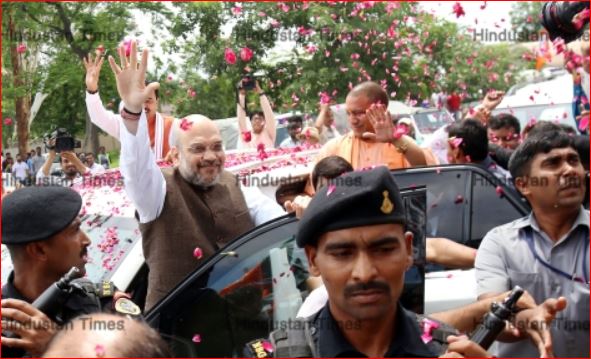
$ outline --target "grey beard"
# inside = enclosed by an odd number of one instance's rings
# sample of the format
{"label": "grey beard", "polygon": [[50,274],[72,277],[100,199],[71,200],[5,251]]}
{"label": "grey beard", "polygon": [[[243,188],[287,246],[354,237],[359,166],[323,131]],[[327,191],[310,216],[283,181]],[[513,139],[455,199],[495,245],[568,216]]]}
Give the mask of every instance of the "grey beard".
{"label": "grey beard", "polygon": [[219,182],[220,176],[219,174],[215,177],[213,181],[209,182],[204,182],[202,178],[198,174],[193,172],[190,170],[186,170],[182,163],[179,167],[179,171],[182,177],[188,182],[202,189],[208,189],[214,186]]}

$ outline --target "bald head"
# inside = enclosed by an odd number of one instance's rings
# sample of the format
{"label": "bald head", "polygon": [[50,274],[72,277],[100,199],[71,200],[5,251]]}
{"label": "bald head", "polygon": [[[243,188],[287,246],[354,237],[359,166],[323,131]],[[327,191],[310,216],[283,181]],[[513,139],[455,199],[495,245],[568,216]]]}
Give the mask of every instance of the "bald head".
{"label": "bald head", "polygon": [[195,115],[190,115],[177,122],[173,129],[173,135],[175,146],[180,149],[192,140],[196,138],[214,135],[217,135],[221,137],[219,130],[212,120],[202,115],[194,114]]}
{"label": "bald head", "polygon": [[216,184],[225,162],[225,156],[222,138],[219,130],[212,120],[202,115],[191,115],[180,120],[174,129],[173,134],[178,152],[178,166],[181,176],[187,181],[199,187],[210,187]]}
{"label": "bald head", "polygon": [[53,338],[44,354],[46,358],[69,357],[170,357],[170,353],[167,345],[155,330],[151,328],[146,324],[129,318],[108,314],[97,313],[92,315],[84,315],[75,319],[64,327]]}
{"label": "bald head", "polygon": [[362,96],[368,99],[370,103],[380,103],[386,107],[388,106],[389,101],[388,96],[385,90],[377,83],[371,81],[367,81],[359,84],[352,89],[347,96],[356,97]]}

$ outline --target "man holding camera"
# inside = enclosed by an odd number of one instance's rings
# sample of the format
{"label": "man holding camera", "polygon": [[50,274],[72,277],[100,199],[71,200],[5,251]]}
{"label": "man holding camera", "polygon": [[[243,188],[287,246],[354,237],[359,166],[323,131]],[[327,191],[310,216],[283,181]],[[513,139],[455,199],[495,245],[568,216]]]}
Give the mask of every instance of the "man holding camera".
{"label": "man holding camera", "polygon": [[[89,115],[92,122],[108,134],[118,139],[120,138],[120,126],[122,122],[121,114],[115,114],[104,107],[102,103],[98,92],[99,90],[98,84],[100,72],[104,59],[99,53],[94,59],[89,54],[87,59],[84,59],[84,64],[86,71],[86,104]],[[170,151],[173,141],[172,137],[173,133],[172,129],[173,125],[176,120],[171,116],[165,116],[158,112],[159,96],[157,88],[148,97],[142,105],[148,119],[148,130],[151,147],[155,154],[156,160],[161,160],[166,158]]]}
{"label": "man holding camera", "polygon": [[[245,77],[238,84],[238,92],[237,115],[240,133],[238,144],[238,148],[247,148],[256,149],[261,144],[268,148],[274,148],[276,135],[276,122],[270,102],[265,93],[260,87],[258,81],[250,77]],[[260,104],[262,111],[253,112],[250,116],[250,125],[246,119],[247,115],[246,106],[246,91],[254,88],[260,99]]]}
{"label": "man holding camera", "polygon": [[75,180],[79,179],[83,175],[91,175],[91,170],[83,164],[77,156],[72,150],[66,151],[60,151],[60,159],[61,169],[60,174],[56,176],[51,173],[51,167],[57,154],[56,150],[56,139],[54,138],[49,141],[48,146],[49,152],[44,164],[36,175],[36,181],[37,185],[57,185],[67,187],[71,186]]}
{"label": "man holding camera", "polygon": [[[85,279],[74,279],[69,285],[71,292],[55,294],[51,297],[65,295],[63,304],[59,305],[59,299],[50,300],[45,297],[45,305],[40,305],[36,300],[66,274],[73,267],[78,268],[80,277],[86,273],[85,267],[88,260],[88,248],[91,243],[89,237],[80,229],[81,221],[78,216],[82,206],[82,199],[78,193],[68,188],[58,187],[38,187],[32,186],[17,191],[4,197],[2,203],[2,240],[9,250],[14,268],[2,290],[2,330],[12,332],[11,336],[2,336],[2,357],[19,357],[25,355],[24,350],[32,356],[40,356],[59,327],[80,314],[88,314],[112,308],[121,314],[139,315],[139,308],[127,299],[123,293],[115,293],[115,289],[111,282],[104,282],[96,285]],[[55,308],[56,313],[43,313],[30,303],[49,308]]]}

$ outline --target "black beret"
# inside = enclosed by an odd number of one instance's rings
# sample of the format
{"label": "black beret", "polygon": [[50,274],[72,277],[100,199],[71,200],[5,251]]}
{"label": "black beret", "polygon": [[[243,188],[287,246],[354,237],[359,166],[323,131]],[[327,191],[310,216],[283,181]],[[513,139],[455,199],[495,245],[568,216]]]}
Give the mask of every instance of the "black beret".
{"label": "black beret", "polygon": [[48,239],[64,229],[73,222],[80,211],[82,204],[82,198],[78,193],[68,187],[46,186],[20,188],[2,199],[2,243],[10,245],[24,244],[36,241]]}
{"label": "black beret", "polygon": [[384,167],[378,167],[371,170],[350,172],[332,180],[330,185],[324,186],[314,197],[309,204],[300,221],[296,241],[298,246],[315,245],[322,234],[331,231],[362,226],[384,224],[406,224],[405,213],[399,189],[388,169]]}

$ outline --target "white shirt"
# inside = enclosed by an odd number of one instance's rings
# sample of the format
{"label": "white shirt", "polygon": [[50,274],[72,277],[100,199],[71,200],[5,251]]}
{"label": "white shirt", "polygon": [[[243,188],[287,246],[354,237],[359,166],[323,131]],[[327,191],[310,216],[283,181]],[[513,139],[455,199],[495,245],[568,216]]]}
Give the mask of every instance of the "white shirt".
{"label": "white shirt", "polygon": [[436,156],[440,164],[448,164],[447,153],[448,130],[448,126],[444,125],[435,131],[420,147],[431,149],[432,153]]}
{"label": "white shirt", "polygon": [[[120,139],[120,125],[122,125],[122,119],[120,115],[107,110],[103,105],[98,92],[94,94],[91,94],[86,91],[86,104],[88,113],[92,123],[93,123],[111,136]],[[160,131],[157,130],[155,134],[155,147],[162,148],[161,143],[164,130]],[[173,136],[174,131],[171,129],[168,140],[170,148],[174,146],[174,140]],[[162,159],[168,154],[164,153],[157,153],[156,160]],[[162,116],[157,112],[157,122],[163,122]],[[163,134],[158,137],[159,132]]]}
{"label": "white shirt", "polygon": [[303,144],[303,142],[298,140],[294,141],[291,137],[292,136],[288,136],[287,138],[282,141],[279,147],[282,148],[294,148]]}
{"label": "white shirt", "polygon": [[40,156],[35,155],[32,159],[33,167],[33,173],[37,173],[43,166],[45,162],[45,158],[43,156],[39,155]]}
{"label": "white shirt", "polygon": [[328,293],[324,284],[317,288],[312,291],[305,300],[302,305],[299,309],[297,313],[296,318],[306,318],[311,316],[315,314],[321,310],[326,304],[328,300]]}
{"label": "white shirt", "polygon": [[97,163],[93,163],[93,164],[90,168],[89,166],[90,172],[90,174],[93,175],[101,174],[105,172],[105,167]]}
{"label": "white shirt", "polygon": [[12,167],[12,172],[17,179],[23,180],[27,178],[27,172],[29,168],[26,162],[22,161],[19,163],[20,162],[15,162]]}
{"label": "white shirt", "polygon": [[[163,175],[154,158],[154,154],[150,149],[146,116],[143,111],[139,121],[137,132],[135,136],[128,131],[122,121],[119,129],[121,145],[120,170],[125,180],[125,189],[137,209],[141,223],[148,223],[159,217],[164,205],[166,194],[166,183]],[[264,195],[258,188],[241,186],[241,188],[252,219],[256,226],[285,214],[282,208],[275,202]]]}

